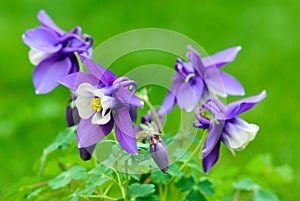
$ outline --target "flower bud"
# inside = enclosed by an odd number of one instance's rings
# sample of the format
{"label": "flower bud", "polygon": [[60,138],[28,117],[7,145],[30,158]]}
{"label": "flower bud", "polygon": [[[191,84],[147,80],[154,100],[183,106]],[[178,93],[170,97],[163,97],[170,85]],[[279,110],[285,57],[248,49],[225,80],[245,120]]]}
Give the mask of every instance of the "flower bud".
{"label": "flower bud", "polygon": [[165,144],[159,135],[155,134],[153,134],[150,138],[150,152],[153,159],[159,168],[160,168],[163,173],[167,174],[167,173],[169,169],[169,159],[168,150]]}

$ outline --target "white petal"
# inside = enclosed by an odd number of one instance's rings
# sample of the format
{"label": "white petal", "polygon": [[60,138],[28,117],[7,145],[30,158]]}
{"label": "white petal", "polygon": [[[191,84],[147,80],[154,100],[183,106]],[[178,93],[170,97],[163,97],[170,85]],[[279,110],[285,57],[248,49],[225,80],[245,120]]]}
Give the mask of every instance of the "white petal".
{"label": "white petal", "polygon": [[105,96],[101,99],[102,111],[102,116],[105,115],[106,111],[111,108],[112,108],[112,97],[106,96]]}
{"label": "white petal", "polygon": [[106,115],[102,116],[99,112],[95,113],[93,117],[92,118],[92,124],[98,124],[103,125],[109,122],[111,118],[111,111],[109,111]]}
{"label": "white petal", "polygon": [[92,97],[84,96],[80,96],[75,100],[75,104],[78,110],[79,114],[79,116],[83,119],[87,119],[91,117],[95,112],[91,107],[90,109],[89,103],[90,105],[90,101]]}
{"label": "white petal", "polygon": [[105,95],[104,94],[100,89],[96,89],[94,92],[94,96],[96,96],[102,99]]}
{"label": "white petal", "polygon": [[40,62],[46,58],[47,58],[52,54],[45,53],[41,51],[34,48],[31,48],[28,55],[29,57],[30,62],[34,65],[38,65]]}
{"label": "white petal", "polygon": [[83,83],[79,85],[76,91],[76,94],[79,96],[94,96],[94,92],[96,89],[95,87],[88,83]]}
{"label": "white petal", "polygon": [[259,127],[258,126],[254,124],[250,124],[245,121],[241,119],[240,118],[237,122],[231,123],[226,123],[222,137],[223,141],[229,148],[234,149],[244,149],[248,143],[254,139],[259,129]]}

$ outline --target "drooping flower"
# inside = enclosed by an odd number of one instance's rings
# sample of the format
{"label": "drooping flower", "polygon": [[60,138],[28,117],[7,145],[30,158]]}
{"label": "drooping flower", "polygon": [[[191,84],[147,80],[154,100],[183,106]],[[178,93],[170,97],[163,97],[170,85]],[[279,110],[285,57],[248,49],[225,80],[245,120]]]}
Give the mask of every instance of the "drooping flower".
{"label": "drooping flower", "polygon": [[36,94],[44,94],[50,92],[59,85],[58,84],[57,80],[61,79],[67,75],[79,71],[79,66],[74,52],[87,56],[91,56],[93,40],[88,34],[82,34],[81,28],[78,26],[75,27],[68,33],[60,29],[52,20],[44,10],[40,10],[37,17],[41,24],[41,26],[28,30],[21,36],[25,44],[32,48],[29,52],[29,58],[32,64],[36,66],[33,73],[33,81]]}
{"label": "drooping flower", "polygon": [[[94,145],[103,138],[110,133],[115,124],[116,127],[116,137],[122,148],[129,153],[133,154],[137,154],[137,149],[135,132],[133,131],[132,120],[130,114],[130,107],[143,107],[143,102],[133,94],[137,87],[135,82],[125,77],[117,78],[113,73],[97,64],[93,61],[83,56],[80,57],[87,68],[88,68],[89,72],[79,72],[71,74],[60,80],[60,83],[72,90],[77,97],[75,103],[79,113],[80,119],[77,132],[77,142],[79,148],[86,148]],[[131,91],[132,87],[134,91]]]}
{"label": "drooping flower", "polygon": [[188,62],[183,62],[179,57],[175,66],[176,73],[173,78],[173,82],[165,98],[161,108],[161,111],[168,113],[172,110],[177,103],[180,109],[184,109],[189,112],[194,110],[200,100],[210,92],[223,97],[230,95],[244,95],[244,91],[243,87],[238,80],[237,80],[232,76],[219,70],[219,68],[235,60],[237,53],[241,50],[240,46],[230,48],[219,52],[211,56],[202,59],[197,51],[189,46],[189,51],[187,54]]}
{"label": "drooping flower", "polygon": [[237,115],[243,113],[250,109],[266,97],[266,92],[264,91],[257,95],[236,101],[224,106],[223,103],[216,99],[215,98],[209,99],[202,106],[202,107],[196,110],[196,115],[197,119],[195,123],[194,122],[194,127],[208,129],[208,134],[203,147],[202,152],[202,164],[205,172],[208,173],[210,169],[217,161],[219,157],[220,142],[222,142],[231,150],[240,150],[245,148],[248,143],[254,139],[259,129],[257,125],[248,123]]}
{"label": "drooping flower", "polygon": [[161,170],[163,173],[167,174],[169,169],[169,156],[167,147],[160,136],[156,134],[153,134],[150,138],[150,152],[153,159],[157,165]]}

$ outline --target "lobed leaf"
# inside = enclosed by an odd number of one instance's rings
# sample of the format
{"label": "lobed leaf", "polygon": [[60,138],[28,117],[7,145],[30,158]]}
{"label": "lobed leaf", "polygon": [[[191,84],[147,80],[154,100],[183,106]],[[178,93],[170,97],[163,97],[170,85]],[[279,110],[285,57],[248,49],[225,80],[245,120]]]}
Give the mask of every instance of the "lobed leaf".
{"label": "lobed leaf", "polygon": [[134,183],[129,186],[129,195],[132,197],[137,197],[135,198],[145,196],[154,192],[155,192],[155,186],[152,184],[144,184]]}

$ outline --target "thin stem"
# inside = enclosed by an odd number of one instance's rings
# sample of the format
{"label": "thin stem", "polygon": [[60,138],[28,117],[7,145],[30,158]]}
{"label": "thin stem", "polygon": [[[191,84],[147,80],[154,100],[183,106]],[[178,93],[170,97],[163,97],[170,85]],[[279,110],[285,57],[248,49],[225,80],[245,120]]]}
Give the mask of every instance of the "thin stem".
{"label": "thin stem", "polygon": [[164,132],[163,127],[159,118],[159,115],[158,115],[156,110],[152,104],[149,100],[148,98],[144,98],[140,97],[148,106],[150,109],[153,115],[154,119],[157,123],[159,127],[159,129],[162,135],[164,134]]}
{"label": "thin stem", "polygon": [[159,186],[159,196],[161,201],[165,201],[164,200],[163,187],[161,183],[160,182],[158,188]]}
{"label": "thin stem", "polygon": [[167,198],[168,190],[168,185],[165,185],[164,192],[164,200],[168,199]]}
{"label": "thin stem", "polygon": [[196,154],[197,153],[198,153],[203,145],[205,139],[208,131],[207,129],[205,130],[204,131],[202,137],[199,143],[192,153],[184,163],[180,166],[179,170],[182,171],[189,162]]}
{"label": "thin stem", "polygon": [[46,185],[50,182],[48,181],[44,181],[42,182],[41,182],[34,184],[28,186],[28,188],[34,188]]}
{"label": "thin stem", "polygon": [[234,195],[233,201],[239,201],[239,198],[240,192],[241,191],[237,190]]}
{"label": "thin stem", "polygon": [[129,182],[128,166],[128,160],[126,160],[125,163],[125,198],[124,199],[125,201],[128,200],[128,196]]}
{"label": "thin stem", "polygon": [[122,185],[122,180],[118,172],[118,171],[113,168],[112,168],[115,173],[117,177],[118,182],[117,182],[120,188],[122,195],[122,196],[125,200],[126,195],[125,197],[126,194]]}
{"label": "thin stem", "polygon": [[[202,147],[204,143],[204,141],[206,138],[208,132],[207,128],[203,133],[200,141],[196,147],[193,151],[192,153],[184,163],[180,166],[179,170],[182,171],[194,156],[199,152]],[[172,177],[166,186],[167,189],[168,185],[168,184],[172,183],[176,178],[177,177]]]}
{"label": "thin stem", "polygon": [[103,194],[106,195],[109,191],[113,185],[113,183],[111,183],[111,184],[107,186]]}
{"label": "thin stem", "polygon": [[88,195],[90,196],[84,195],[79,195],[79,197],[86,198],[102,198],[110,200],[118,200],[118,198],[111,197],[106,195]]}

